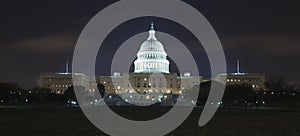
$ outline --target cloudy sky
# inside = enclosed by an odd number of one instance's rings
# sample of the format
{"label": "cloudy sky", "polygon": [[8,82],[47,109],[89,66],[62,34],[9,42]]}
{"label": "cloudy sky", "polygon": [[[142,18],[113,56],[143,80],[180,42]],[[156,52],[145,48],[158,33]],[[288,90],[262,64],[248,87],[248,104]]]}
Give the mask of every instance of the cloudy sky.
{"label": "cloudy sky", "polygon": [[[37,84],[37,79],[40,73],[47,72],[63,72],[67,60],[71,61],[76,41],[84,27],[91,18],[105,7],[117,1],[111,0],[93,0],[89,1],[71,0],[31,1],[33,0],[23,1],[6,0],[1,2],[0,9],[0,82],[14,82],[18,83],[24,87],[30,87]],[[235,72],[235,59],[241,59],[241,68],[243,72],[257,72],[264,73],[270,78],[276,78],[281,77],[287,80],[299,80],[300,58],[299,52],[300,50],[300,11],[299,4],[292,1],[263,1],[259,0],[239,1],[208,1],[190,0],[185,1],[199,10],[208,20],[214,28],[221,40],[226,56],[229,72]],[[200,43],[190,33],[181,26],[169,20],[156,18],[138,18],[126,22],[118,27],[108,36],[103,45],[105,45],[102,51],[110,58],[116,49],[128,38],[138,33],[148,31],[151,20],[155,22],[157,30],[171,34],[183,41],[188,46],[192,48]],[[196,59],[198,63],[201,74],[205,76],[209,76],[209,68],[205,52],[200,50],[194,53]],[[98,57],[97,66],[97,75],[109,75],[109,70],[110,60],[104,60]]]}

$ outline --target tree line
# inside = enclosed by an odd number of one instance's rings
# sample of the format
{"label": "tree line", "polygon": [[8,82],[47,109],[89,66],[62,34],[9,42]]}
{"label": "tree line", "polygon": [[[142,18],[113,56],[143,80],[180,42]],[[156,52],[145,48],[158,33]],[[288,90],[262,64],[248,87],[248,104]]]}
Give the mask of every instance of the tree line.
{"label": "tree line", "polygon": [[[251,86],[246,84],[242,85],[229,85],[225,87],[225,92],[222,101],[221,105],[225,107],[228,106],[243,106],[247,107],[252,106],[261,106],[284,107],[300,107],[300,101],[299,86],[296,86],[288,84],[283,80],[279,79],[270,80],[265,83],[267,89],[263,90],[254,90]],[[51,105],[55,106],[60,105],[77,104],[77,100],[75,94],[73,85],[68,88],[63,95],[52,93],[50,89],[37,87],[34,87],[30,89],[25,89],[21,88],[18,84],[14,83],[0,83],[0,106],[28,106],[26,105],[35,106]],[[197,105],[205,105],[210,89],[211,81],[208,82],[205,82],[200,84],[200,90],[196,90],[193,87],[193,91],[199,91],[199,97],[198,95]],[[98,89],[102,97],[105,96],[105,88],[103,84],[98,84]],[[78,90],[84,93],[85,89],[80,86]],[[84,94],[87,98],[93,99],[93,97],[86,94]]]}

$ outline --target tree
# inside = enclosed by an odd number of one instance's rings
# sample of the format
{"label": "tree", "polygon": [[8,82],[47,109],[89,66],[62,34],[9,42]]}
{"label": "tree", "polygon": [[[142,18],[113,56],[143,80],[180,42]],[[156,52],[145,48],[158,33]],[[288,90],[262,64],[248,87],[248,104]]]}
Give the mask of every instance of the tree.
{"label": "tree", "polygon": [[16,103],[20,101],[21,101],[22,97],[22,96],[25,92],[26,91],[17,85],[19,84],[13,83],[0,83],[0,102],[3,103],[7,104],[12,103]]}
{"label": "tree", "polygon": [[[32,103],[36,104],[37,105],[48,105],[54,102],[55,102],[52,97],[51,90],[47,88],[35,87],[32,88],[27,91],[28,93],[25,95],[29,102]],[[54,93],[53,95],[55,95]]]}
{"label": "tree", "polygon": [[246,85],[247,84],[243,85],[230,85],[226,86],[224,95],[223,97],[223,101],[224,105],[244,105],[246,101],[246,103],[251,102],[255,103],[256,99],[256,94],[255,92],[250,85]]}
{"label": "tree", "polygon": [[77,97],[76,96],[75,91],[77,91],[77,93],[81,96],[83,97],[79,100],[86,101],[84,100],[89,100],[90,98],[85,90],[85,87],[81,86],[72,86],[70,87],[65,91],[63,95],[64,97],[65,102],[70,101],[78,101]]}
{"label": "tree", "polygon": [[105,86],[102,84],[98,84],[97,87],[99,91],[102,98],[105,96]]}
{"label": "tree", "polygon": [[276,94],[286,91],[287,84],[286,83],[283,79],[279,78],[280,79],[276,79],[268,80],[266,83],[266,87],[268,91],[272,91],[276,93]]}

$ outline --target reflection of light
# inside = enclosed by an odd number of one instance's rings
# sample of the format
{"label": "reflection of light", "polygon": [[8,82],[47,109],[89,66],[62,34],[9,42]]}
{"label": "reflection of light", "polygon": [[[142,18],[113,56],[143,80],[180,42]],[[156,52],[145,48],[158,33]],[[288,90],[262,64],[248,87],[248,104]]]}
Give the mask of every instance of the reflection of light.
{"label": "reflection of light", "polygon": [[109,96],[110,100],[112,97],[113,96]]}
{"label": "reflection of light", "polygon": [[261,102],[264,104],[265,104],[265,101]]}

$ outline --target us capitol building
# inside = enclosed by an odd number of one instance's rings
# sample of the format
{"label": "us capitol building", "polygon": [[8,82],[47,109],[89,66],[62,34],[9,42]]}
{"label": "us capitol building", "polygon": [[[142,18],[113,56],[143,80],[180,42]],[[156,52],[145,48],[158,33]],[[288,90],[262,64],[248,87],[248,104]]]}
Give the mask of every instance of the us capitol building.
{"label": "us capitol building", "polygon": [[[191,89],[195,85],[200,85],[202,78],[201,76],[192,76],[187,72],[182,75],[178,76],[177,73],[170,73],[169,68],[170,63],[167,59],[167,54],[162,43],[157,39],[155,35],[154,25],[155,24],[151,23],[151,27],[149,31],[148,30],[149,35],[147,39],[142,44],[137,54],[137,58],[134,62],[134,73],[126,73],[121,75],[120,73],[115,73],[111,76],[101,76],[98,81],[105,86],[105,90],[107,94],[133,93],[150,94],[156,92],[160,92],[166,94],[181,94],[183,90]],[[183,86],[180,85],[183,84]]]}

